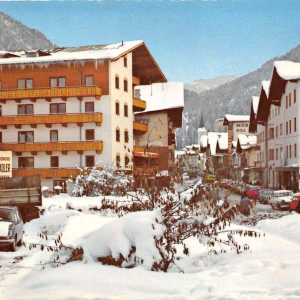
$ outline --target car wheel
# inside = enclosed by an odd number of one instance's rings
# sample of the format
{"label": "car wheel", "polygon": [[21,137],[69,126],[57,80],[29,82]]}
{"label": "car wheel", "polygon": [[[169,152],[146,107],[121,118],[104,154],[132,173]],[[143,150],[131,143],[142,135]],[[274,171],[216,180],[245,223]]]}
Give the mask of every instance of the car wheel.
{"label": "car wheel", "polygon": [[17,241],[17,237],[16,235],[14,241],[10,246],[10,250],[11,252],[15,252],[16,250]]}

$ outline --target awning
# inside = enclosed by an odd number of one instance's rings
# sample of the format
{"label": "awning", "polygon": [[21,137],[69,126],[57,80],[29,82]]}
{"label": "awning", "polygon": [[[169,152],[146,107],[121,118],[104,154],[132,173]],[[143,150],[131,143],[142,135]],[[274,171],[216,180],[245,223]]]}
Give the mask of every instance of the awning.
{"label": "awning", "polygon": [[159,154],[158,153],[144,152],[140,152],[134,151],[134,153],[133,153],[135,157],[152,158],[158,158],[159,156]]}
{"label": "awning", "polygon": [[275,171],[291,172],[296,171],[294,172],[299,172],[299,166],[282,166],[278,167],[275,167]]}

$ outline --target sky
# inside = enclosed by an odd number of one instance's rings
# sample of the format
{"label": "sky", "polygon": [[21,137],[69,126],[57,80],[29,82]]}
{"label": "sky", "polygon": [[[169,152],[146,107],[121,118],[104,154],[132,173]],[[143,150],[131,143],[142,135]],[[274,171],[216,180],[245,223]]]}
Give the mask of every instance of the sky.
{"label": "sky", "polygon": [[29,27],[43,32],[48,39],[60,46],[73,46],[116,43],[123,41],[143,40],[147,46],[163,72],[169,81],[177,81],[186,83],[201,79],[208,79],[220,76],[230,75],[241,76],[255,70],[268,60],[276,56],[281,56],[300,44],[300,20],[299,16],[300,0],[262,0],[170,1],[145,1],[105,0],[103,1],[6,1],[0,2],[0,10]]}

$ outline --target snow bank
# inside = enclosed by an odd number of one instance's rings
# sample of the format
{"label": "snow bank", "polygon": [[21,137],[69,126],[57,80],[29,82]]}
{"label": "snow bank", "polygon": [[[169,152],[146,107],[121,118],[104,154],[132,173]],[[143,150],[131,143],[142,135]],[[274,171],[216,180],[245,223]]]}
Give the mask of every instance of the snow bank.
{"label": "snow bank", "polygon": [[118,259],[121,253],[127,259],[132,247],[136,247],[136,257],[144,261],[144,265],[147,269],[151,269],[154,261],[159,261],[160,255],[154,241],[154,236],[160,236],[162,233],[162,226],[156,223],[155,219],[160,217],[160,210],[149,212],[137,212],[128,214],[117,220],[103,226],[83,241],[84,256],[88,261],[95,260],[100,257],[106,257],[112,255],[113,258]]}

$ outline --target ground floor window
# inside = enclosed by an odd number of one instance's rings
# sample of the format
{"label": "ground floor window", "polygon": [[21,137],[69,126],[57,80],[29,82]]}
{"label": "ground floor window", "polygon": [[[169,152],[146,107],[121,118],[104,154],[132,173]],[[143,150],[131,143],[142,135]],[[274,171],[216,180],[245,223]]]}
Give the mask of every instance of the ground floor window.
{"label": "ground floor window", "polygon": [[91,155],[89,155],[85,157],[85,163],[86,167],[94,167],[95,163],[95,157]]}
{"label": "ground floor window", "polygon": [[[61,193],[65,193],[67,192],[67,188],[66,183],[64,180],[54,180],[53,183],[53,189],[59,193],[58,191],[63,192]],[[56,187],[60,187],[63,189],[54,188]]]}
{"label": "ground floor window", "polygon": [[19,168],[34,168],[34,157],[19,157],[18,160],[18,164]]}

